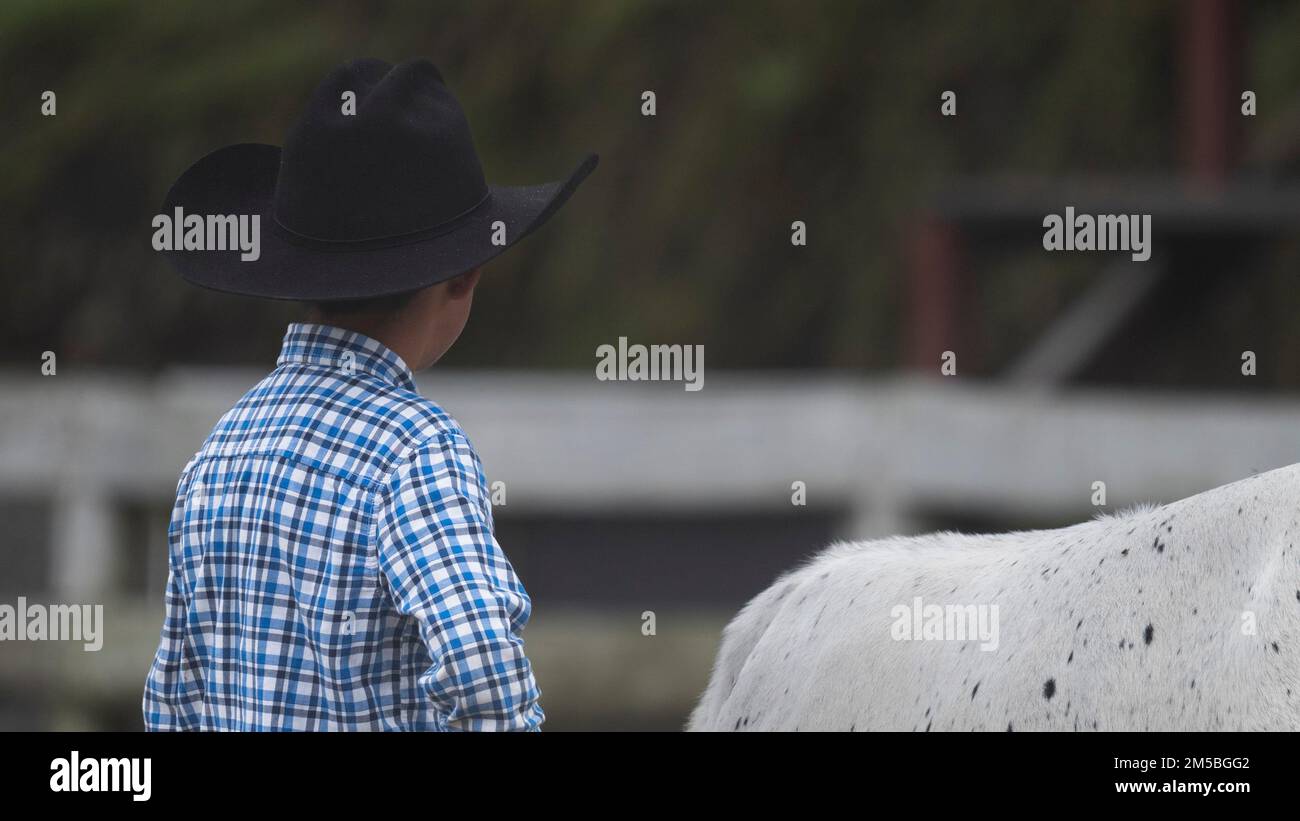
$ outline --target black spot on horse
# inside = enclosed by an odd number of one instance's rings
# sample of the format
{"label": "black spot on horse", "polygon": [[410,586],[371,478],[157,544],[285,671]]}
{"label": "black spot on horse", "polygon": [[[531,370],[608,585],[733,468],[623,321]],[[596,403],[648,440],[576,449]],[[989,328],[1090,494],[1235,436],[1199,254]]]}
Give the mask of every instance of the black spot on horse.
{"label": "black spot on horse", "polygon": [[1049,678],[1045,683],[1043,689],[1043,695],[1046,700],[1050,700],[1054,695],[1056,691],[1056,684],[1054,678]]}
{"label": "black spot on horse", "polygon": [[1144,643],[1148,645],[1152,643],[1154,632],[1153,625],[1149,623],[1144,630],[1143,635]]}

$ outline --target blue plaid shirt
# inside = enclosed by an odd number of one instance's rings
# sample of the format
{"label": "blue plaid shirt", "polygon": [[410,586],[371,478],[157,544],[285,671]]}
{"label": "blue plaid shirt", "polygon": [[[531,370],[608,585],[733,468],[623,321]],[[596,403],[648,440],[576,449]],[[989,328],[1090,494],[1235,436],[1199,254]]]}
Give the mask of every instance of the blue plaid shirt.
{"label": "blue plaid shirt", "polygon": [[531,601],[494,538],[491,506],[478,456],[454,419],[418,394],[410,370],[398,355],[370,337],[326,325],[291,324],[275,371],[250,390],[219,423],[180,476],[169,532],[169,570],[161,641],[144,688],[143,713],[149,730],[535,730],[545,718],[520,634],[530,615]]}

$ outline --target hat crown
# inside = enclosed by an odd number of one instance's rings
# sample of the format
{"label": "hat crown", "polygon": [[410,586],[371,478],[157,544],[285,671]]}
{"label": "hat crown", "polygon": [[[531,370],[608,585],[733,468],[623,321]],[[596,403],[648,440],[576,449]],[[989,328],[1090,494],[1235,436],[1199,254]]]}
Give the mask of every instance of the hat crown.
{"label": "hat crown", "polygon": [[[391,237],[431,229],[453,221],[485,200],[488,189],[464,112],[433,64],[420,58],[394,66],[379,60],[355,60],[336,69],[317,87],[304,114],[285,139],[274,199],[275,221],[293,233],[319,240],[347,242]],[[345,107],[345,92],[355,93],[355,114]]]}

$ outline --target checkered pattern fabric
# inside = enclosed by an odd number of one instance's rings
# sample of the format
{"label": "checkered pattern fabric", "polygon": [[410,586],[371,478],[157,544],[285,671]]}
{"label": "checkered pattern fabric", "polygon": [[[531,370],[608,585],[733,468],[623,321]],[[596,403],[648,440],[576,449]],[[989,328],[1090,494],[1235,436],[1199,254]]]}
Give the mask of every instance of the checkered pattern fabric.
{"label": "checkered pattern fabric", "polygon": [[142,712],[150,730],[534,730],[544,721],[536,685],[519,635],[530,616],[531,602],[493,535],[492,511],[479,458],[454,419],[417,393],[411,373],[400,357],[373,339],[330,326],[291,324],[275,371],[250,390],[222,419],[180,476],[169,532],[170,563],[160,644],[146,683]]}

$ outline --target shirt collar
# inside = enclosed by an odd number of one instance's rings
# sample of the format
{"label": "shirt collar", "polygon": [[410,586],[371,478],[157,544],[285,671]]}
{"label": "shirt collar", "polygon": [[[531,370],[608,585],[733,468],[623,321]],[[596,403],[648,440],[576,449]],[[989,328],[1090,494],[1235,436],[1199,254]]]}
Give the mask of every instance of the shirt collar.
{"label": "shirt collar", "polygon": [[415,392],[416,388],[412,372],[400,356],[375,339],[357,332],[333,326],[307,323],[293,323],[288,326],[277,365],[296,364],[310,364],[339,369],[345,373],[365,373],[402,388]]}

